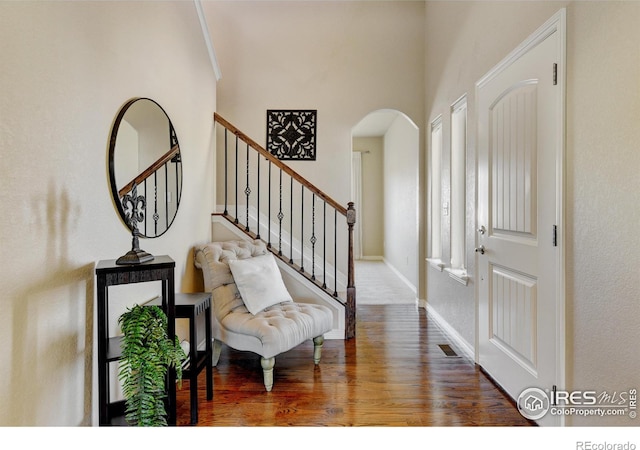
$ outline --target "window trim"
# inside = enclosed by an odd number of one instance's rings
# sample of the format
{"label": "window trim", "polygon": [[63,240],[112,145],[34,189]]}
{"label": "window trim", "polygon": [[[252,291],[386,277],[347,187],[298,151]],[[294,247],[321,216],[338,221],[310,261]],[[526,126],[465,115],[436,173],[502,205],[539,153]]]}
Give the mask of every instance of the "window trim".
{"label": "window trim", "polygon": [[451,196],[450,205],[451,214],[450,231],[450,252],[451,258],[450,265],[453,270],[466,271],[467,266],[466,247],[466,160],[468,149],[468,118],[467,95],[465,94],[451,105],[451,137],[450,168],[451,172],[450,183]]}
{"label": "window trim", "polygon": [[433,267],[442,272],[445,266],[442,260],[442,198],[442,160],[444,139],[443,130],[443,116],[439,115],[431,122],[430,133],[430,145],[429,164],[430,182],[430,218],[429,223],[430,227],[429,238],[430,250],[429,248],[430,257],[426,259]]}

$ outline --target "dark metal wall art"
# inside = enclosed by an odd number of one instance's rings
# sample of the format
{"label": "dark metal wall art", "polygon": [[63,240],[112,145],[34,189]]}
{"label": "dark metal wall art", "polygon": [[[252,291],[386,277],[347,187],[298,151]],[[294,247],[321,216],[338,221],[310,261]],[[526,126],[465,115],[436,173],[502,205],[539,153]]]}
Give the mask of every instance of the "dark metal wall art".
{"label": "dark metal wall art", "polygon": [[316,134],[317,110],[267,110],[267,150],[272,154],[281,160],[316,160]]}

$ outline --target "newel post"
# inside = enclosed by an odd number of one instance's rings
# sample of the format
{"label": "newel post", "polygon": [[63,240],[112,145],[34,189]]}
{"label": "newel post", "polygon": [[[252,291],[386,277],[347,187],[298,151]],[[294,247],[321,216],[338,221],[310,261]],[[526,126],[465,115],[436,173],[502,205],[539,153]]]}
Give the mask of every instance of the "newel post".
{"label": "newel post", "polygon": [[353,229],[356,222],[356,212],[353,202],[349,202],[347,212],[348,236],[348,270],[347,293],[347,311],[345,336],[347,340],[355,337],[356,331],[356,289],[354,279],[354,266],[353,243]]}

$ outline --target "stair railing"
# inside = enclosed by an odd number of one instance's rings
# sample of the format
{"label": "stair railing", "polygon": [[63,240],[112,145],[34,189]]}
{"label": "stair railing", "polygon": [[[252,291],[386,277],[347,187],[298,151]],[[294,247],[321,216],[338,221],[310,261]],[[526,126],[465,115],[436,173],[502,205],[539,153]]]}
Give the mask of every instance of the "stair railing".
{"label": "stair railing", "polygon": [[[142,204],[143,224],[140,233],[146,237],[156,237],[166,232],[170,225],[181,196],[181,157],[179,145],[175,144],[172,148],[158,159],[119,190],[118,194],[123,212],[127,209],[123,199],[136,187],[137,197],[146,199]],[[177,198],[171,199],[171,193]],[[169,211],[173,207],[173,214]]]}
{"label": "stair railing", "polygon": [[[252,238],[264,240],[271,252],[337,301],[343,304],[345,309],[345,338],[349,339],[355,336],[356,292],[354,278],[353,245],[353,228],[356,218],[354,204],[349,202],[347,208],[341,205],[218,114],[214,112],[214,121],[221,126],[223,131],[224,211],[221,215]],[[337,216],[344,216],[346,227],[341,226]],[[346,267],[346,281],[338,266]],[[262,173],[266,169],[266,181]]]}

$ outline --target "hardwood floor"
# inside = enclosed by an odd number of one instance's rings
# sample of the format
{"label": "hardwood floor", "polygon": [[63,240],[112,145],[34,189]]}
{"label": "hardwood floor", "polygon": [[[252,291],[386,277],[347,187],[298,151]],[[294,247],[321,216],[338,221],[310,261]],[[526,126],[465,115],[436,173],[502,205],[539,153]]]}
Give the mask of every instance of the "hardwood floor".
{"label": "hardwood floor", "polygon": [[[206,401],[204,370],[200,375],[198,384],[199,398],[199,426],[416,426],[531,426],[520,414],[515,406],[473,363],[462,357],[448,357],[438,345],[443,344],[453,345],[426,314],[425,310],[412,305],[363,305],[358,308],[356,338],[348,341],[325,340],[320,366],[314,367],[312,357],[313,345],[310,341],[276,358],[273,391],[268,393],[264,389],[259,357],[252,353],[236,351],[224,346],[218,366],[214,370],[214,399]],[[189,382],[185,379],[177,397],[178,426],[189,426]]]}

